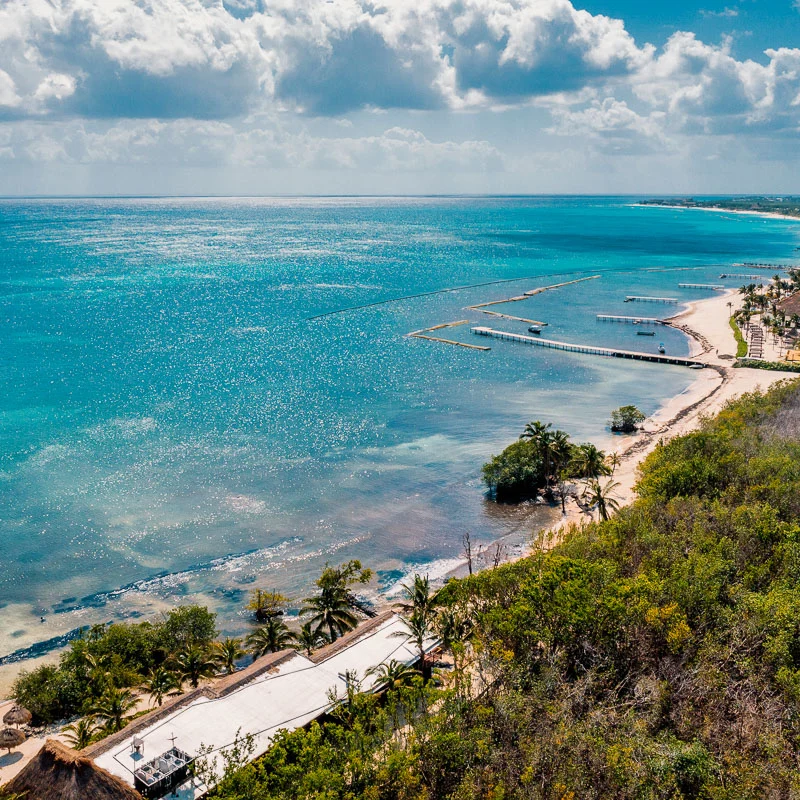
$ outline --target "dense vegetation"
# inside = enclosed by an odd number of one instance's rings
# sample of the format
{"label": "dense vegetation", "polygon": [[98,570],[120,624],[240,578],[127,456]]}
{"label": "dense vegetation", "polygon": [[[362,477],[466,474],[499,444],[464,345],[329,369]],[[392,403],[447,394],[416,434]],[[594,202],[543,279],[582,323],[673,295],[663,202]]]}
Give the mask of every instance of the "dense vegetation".
{"label": "dense vegetation", "polygon": [[800,393],[796,384],[741,399],[693,433],[659,446],[642,466],[638,501],[605,521],[574,528],[556,548],[449,584],[432,599],[417,585],[408,588],[410,614],[438,631],[454,665],[441,674],[442,687],[423,686],[421,675],[392,683],[384,699],[356,693],[325,722],[281,735],[264,758],[231,774],[216,791],[218,800],[277,800],[285,798],[409,798],[553,798],[756,800],[800,797],[797,751],[800,721]]}
{"label": "dense vegetation", "polygon": [[731,317],[729,321],[729,324],[733,332],[737,347],[736,354],[736,358],[743,358],[747,356],[748,350],[748,345],[741,332],[741,330],[735,318]]}
{"label": "dense vegetation", "polygon": [[612,468],[606,461],[606,454],[591,443],[573,444],[566,432],[552,429],[550,423],[544,424],[538,420],[527,424],[518,441],[507,447],[483,466],[482,474],[491,498],[499,502],[518,502],[535,499],[542,493],[552,496],[557,490],[563,507],[569,488],[569,482],[575,480],[596,481],[598,477],[611,474]]}

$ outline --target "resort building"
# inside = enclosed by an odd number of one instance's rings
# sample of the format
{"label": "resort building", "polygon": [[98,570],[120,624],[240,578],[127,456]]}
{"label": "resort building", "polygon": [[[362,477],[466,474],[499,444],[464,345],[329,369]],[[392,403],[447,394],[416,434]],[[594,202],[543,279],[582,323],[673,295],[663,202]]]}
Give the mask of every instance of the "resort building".
{"label": "resort building", "polygon": [[[160,798],[165,796],[196,800],[212,789],[193,774],[194,760],[202,757],[212,772],[208,782],[213,785],[222,773],[224,752],[239,740],[249,736],[253,745],[251,761],[266,752],[278,730],[293,730],[325,715],[347,692],[347,681],[358,679],[362,692],[375,689],[375,678],[369,670],[392,660],[407,664],[417,662],[419,655],[415,646],[408,642],[402,618],[388,611],[309,657],[287,650],[261,658],[245,669],[174,699],[78,754],[50,741],[16,779],[22,785],[35,779],[41,783],[42,760],[58,762],[51,781],[72,780],[72,774],[79,765],[94,782],[125,787],[118,797]],[[53,793],[52,797],[72,797]],[[430,641],[428,651],[437,643]]]}

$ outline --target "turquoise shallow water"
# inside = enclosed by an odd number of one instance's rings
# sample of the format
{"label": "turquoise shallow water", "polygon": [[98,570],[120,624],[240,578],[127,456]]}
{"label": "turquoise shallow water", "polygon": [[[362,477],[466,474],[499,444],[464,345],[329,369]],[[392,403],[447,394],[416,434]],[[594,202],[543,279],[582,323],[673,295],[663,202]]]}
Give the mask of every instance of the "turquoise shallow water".
{"label": "turquoise shallow water", "polygon": [[[672,354],[688,353],[688,344],[678,331],[661,330],[654,339],[635,336],[631,326],[597,323],[596,313],[664,314],[664,306],[626,306],[625,294],[666,295],[689,301],[710,293],[677,288],[678,282],[713,283],[737,260],[796,261],[800,225],[779,220],[631,206],[629,198],[486,198],[478,199],[154,200],[0,201],[0,655],[90,622],[149,612],[184,598],[211,603],[228,631],[242,626],[242,600],[253,585],[273,587],[301,597],[325,561],[359,557],[380,571],[384,588],[417,564],[443,569],[459,554],[464,530],[486,543],[519,527],[518,516],[484,503],[479,477],[480,463],[517,435],[527,420],[541,417],[581,439],[607,440],[609,411],[631,401],[649,413],[692,380],[687,370],[611,360],[493,342],[489,354],[406,338],[409,331],[469,316],[474,322],[523,333],[527,325],[464,311],[464,306],[595,273],[602,277],[550,292],[500,310],[550,322],[546,335],[572,341],[654,350],[661,340]],[[511,277],[515,282],[413,298],[307,321],[314,314],[410,295]],[[484,345],[466,326],[445,335]]]}

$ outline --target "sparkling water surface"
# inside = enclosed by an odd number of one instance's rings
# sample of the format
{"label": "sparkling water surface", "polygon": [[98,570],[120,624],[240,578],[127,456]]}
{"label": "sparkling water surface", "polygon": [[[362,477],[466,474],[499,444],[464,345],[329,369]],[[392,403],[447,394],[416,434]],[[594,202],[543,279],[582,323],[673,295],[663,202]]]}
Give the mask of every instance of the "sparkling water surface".
{"label": "sparkling water surface", "polygon": [[[459,319],[521,333],[528,325],[464,310],[465,306],[580,277],[601,276],[494,309],[550,323],[543,336],[569,341],[654,351],[662,341],[671,355],[690,352],[682,333],[660,328],[654,338],[636,336],[633,326],[597,322],[596,313],[661,316],[675,307],[623,303],[626,294],[672,296],[687,302],[712,293],[678,287],[678,282],[743,284],[718,278],[736,260],[796,262],[800,225],[782,220],[633,206],[630,198],[367,199],[7,200],[0,207],[0,656],[84,624],[155,611],[179,601],[200,601],[214,606],[226,631],[241,630],[246,592],[254,586],[275,588],[301,599],[325,562],[357,557],[379,571],[383,591],[414,567],[444,572],[459,555],[465,530],[481,543],[526,530],[517,513],[485,503],[479,474],[482,462],[514,438],[529,419],[550,420],[578,440],[611,441],[606,422],[613,407],[632,402],[650,414],[694,377],[682,368],[598,358],[480,339],[465,324],[441,335],[493,348],[483,352],[404,337],[409,331]],[[396,298],[405,299],[308,320],[315,315]],[[429,295],[425,293],[505,279],[512,282]]]}

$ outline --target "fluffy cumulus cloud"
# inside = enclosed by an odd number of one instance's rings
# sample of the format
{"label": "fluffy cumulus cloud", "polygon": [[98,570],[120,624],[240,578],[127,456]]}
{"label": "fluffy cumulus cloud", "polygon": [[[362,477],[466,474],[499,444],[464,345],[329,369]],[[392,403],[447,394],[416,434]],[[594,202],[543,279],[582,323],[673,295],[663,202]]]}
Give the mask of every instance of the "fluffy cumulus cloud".
{"label": "fluffy cumulus cloud", "polygon": [[317,114],[338,114],[360,108],[448,108],[522,100],[634,72],[648,59],[650,48],[639,49],[620,21],[578,10],[567,0],[389,0],[379,5],[363,0],[277,0],[268,4],[243,0],[7,0],[0,9],[0,66],[12,91],[5,104],[29,115],[62,113],[93,117],[227,118],[265,107],[292,108]]}
{"label": "fluffy cumulus cloud", "polygon": [[[768,49],[760,60],[736,59],[729,41],[710,46],[691,33],[676,33],[659,47],[636,42],[620,20],[582,10],[567,0],[157,0],[4,0],[0,5],[0,123],[14,127],[5,133],[2,153],[73,159],[143,158],[148,148],[197,161],[283,163],[345,168],[378,161],[389,165],[476,164],[481,169],[501,164],[497,152],[484,142],[436,142],[405,128],[388,129],[381,135],[328,139],[256,125],[252,120],[346,115],[360,110],[472,111],[541,106],[551,112],[550,133],[583,138],[606,151],[635,153],[675,146],[680,137],[752,134],[754,138],[796,136],[800,127],[800,48]],[[144,121],[118,125],[119,119]]]}

